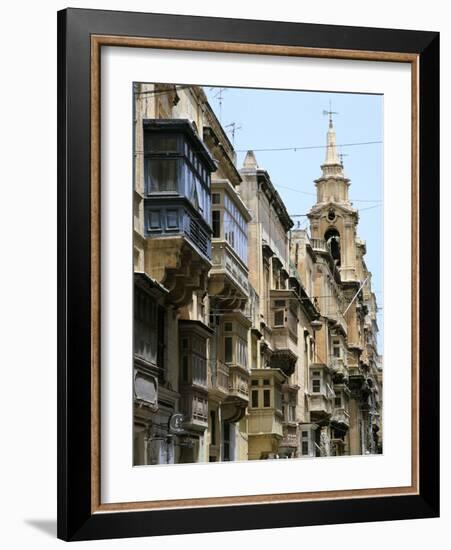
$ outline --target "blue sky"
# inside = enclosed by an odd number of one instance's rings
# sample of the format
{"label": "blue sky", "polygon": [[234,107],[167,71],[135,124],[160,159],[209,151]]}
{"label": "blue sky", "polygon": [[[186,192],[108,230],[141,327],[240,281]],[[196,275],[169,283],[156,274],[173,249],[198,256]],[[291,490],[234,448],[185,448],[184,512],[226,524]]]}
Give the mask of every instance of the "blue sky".
{"label": "blue sky", "polygon": [[[332,110],[339,113],[333,116],[339,150],[343,155],[345,173],[351,181],[350,199],[361,214],[357,233],[367,244],[366,264],[373,275],[372,284],[380,309],[383,305],[383,155],[383,143],[348,145],[358,143],[383,142],[383,96],[377,95],[229,88],[223,89],[221,109],[218,95],[219,89],[205,86],[204,90],[214,111],[225,127],[234,122],[241,127],[235,132],[234,143],[238,155],[237,164],[241,167],[246,150],[253,148],[259,167],[267,170],[295,222],[299,222],[301,227],[308,227],[305,215],[316,200],[314,180],[321,175],[320,166],[324,160],[328,117],[323,114],[323,110],[328,110],[331,101]],[[379,330],[379,353],[383,352],[383,313],[382,308],[378,315]],[[259,151],[259,149],[273,149],[289,147],[289,151]],[[315,147],[293,151],[297,147]],[[230,140],[232,135],[228,127]]]}

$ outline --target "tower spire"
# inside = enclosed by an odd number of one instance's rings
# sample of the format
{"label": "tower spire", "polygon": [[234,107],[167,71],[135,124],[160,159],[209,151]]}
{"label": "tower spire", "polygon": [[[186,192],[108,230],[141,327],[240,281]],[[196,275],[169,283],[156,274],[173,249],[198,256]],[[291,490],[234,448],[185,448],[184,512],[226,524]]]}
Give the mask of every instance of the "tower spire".
{"label": "tower spire", "polygon": [[336,135],[333,123],[333,115],[338,114],[338,112],[332,111],[331,101],[329,105],[329,110],[324,110],[323,114],[329,116],[329,125],[327,133],[327,140],[325,160],[324,164],[322,166],[323,176],[343,176],[342,164],[339,157],[336,141]]}

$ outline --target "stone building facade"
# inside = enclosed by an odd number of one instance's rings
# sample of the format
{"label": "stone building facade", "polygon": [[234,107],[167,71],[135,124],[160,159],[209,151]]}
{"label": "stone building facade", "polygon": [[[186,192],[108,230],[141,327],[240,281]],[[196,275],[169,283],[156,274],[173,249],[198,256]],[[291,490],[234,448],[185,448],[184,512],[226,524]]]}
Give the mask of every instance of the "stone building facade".
{"label": "stone building facade", "polygon": [[371,276],[364,261],[365,243],[357,238],[358,213],[348,200],[349,182],[337,154],[332,120],[327,136],[326,157],[321,176],[316,182],[318,200],[309,213],[310,233],[293,228],[293,222],[267,171],[259,167],[253,151],[247,153],[242,168],[237,168],[236,153],[201,88],[169,85],[135,84],[134,265],[134,347],[133,370],[134,396],[134,465],[305,457],[381,452],[382,367],[377,351],[377,303],[371,288]]}

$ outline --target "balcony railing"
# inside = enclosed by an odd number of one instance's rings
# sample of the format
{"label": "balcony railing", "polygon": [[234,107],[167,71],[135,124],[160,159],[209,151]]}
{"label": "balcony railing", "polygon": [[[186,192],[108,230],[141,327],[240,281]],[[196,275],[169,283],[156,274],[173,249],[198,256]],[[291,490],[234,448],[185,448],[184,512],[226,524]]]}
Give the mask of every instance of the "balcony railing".
{"label": "balcony railing", "polygon": [[229,276],[243,294],[247,296],[249,291],[248,280],[248,272],[240,263],[236,258],[234,254],[230,249],[226,241],[218,241],[213,241],[212,254],[212,268],[210,272],[211,277],[217,274],[223,274]]}
{"label": "balcony railing", "polygon": [[313,249],[313,250],[317,250],[325,252],[329,251],[328,250],[327,245],[325,240],[322,239],[312,238],[311,237],[310,242]]}

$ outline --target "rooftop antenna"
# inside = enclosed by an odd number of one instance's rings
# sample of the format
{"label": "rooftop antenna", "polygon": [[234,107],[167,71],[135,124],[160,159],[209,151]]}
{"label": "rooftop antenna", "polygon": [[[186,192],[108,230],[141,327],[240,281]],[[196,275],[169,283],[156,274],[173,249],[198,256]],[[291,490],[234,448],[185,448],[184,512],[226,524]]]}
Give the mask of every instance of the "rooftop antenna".
{"label": "rooftop antenna", "polygon": [[235,144],[235,135],[236,131],[242,129],[242,126],[236,123],[237,122],[233,122],[225,126],[226,130],[228,128],[230,128],[230,132],[232,136],[232,141],[233,147]]}
{"label": "rooftop antenna", "polygon": [[332,115],[336,114],[340,114],[338,112],[332,111],[332,104],[330,99],[329,104],[329,110],[323,110],[323,115],[328,115],[329,117],[329,128],[332,128],[333,124],[333,122]]}
{"label": "rooftop antenna", "polygon": [[[214,97],[218,99],[219,105],[219,120],[222,124],[222,109],[223,97],[223,93],[228,90],[227,89],[223,87],[219,87],[221,88],[218,88],[216,94],[214,94]],[[216,90],[216,88],[210,88],[210,90]]]}

